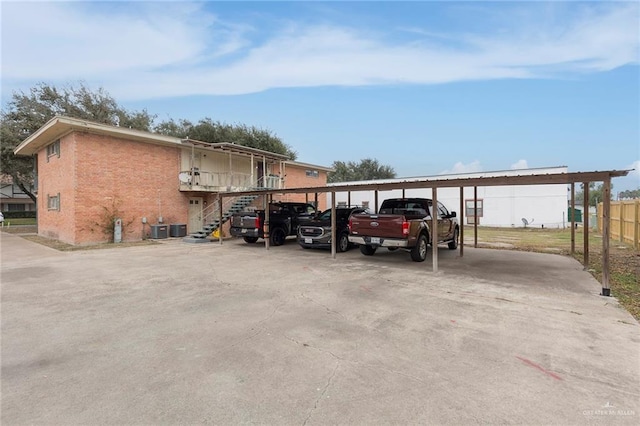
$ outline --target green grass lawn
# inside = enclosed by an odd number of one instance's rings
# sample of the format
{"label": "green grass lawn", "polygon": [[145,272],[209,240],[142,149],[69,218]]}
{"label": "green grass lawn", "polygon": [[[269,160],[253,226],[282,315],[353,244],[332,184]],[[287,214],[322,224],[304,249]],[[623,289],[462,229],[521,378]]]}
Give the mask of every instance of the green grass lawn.
{"label": "green grass lawn", "polygon": [[[500,228],[478,227],[478,245],[495,246],[507,248],[514,248],[519,250],[560,252],[569,254],[571,250],[571,229],[563,229],[519,228]],[[574,238],[576,250],[582,250],[584,238],[582,227],[575,230]],[[590,230],[589,234],[590,242],[590,248],[595,245],[602,245],[602,239],[600,235]],[[473,244],[473,227],[465,226],[465,244]]]}
{"label": "green grass lawn", "polygon": [[3,225],[6,227],[11,226],[37,225],[37,223],[35,218],[19,218],[7,219],[6,217]]}

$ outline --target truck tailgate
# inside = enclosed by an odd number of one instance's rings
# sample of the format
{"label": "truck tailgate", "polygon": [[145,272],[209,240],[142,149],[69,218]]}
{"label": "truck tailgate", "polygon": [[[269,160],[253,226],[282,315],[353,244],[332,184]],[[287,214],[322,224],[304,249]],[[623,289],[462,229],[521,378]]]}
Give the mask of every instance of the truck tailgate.
{"label": "truck tailgate", "polygon": [[248,213],[244,214],[240,213],[232,216],[231,225],[232,227],[241,228],[256,228],[256,221],[257,215],[254,213]]}
{"label": "truck tailgate", "polygon": [[366,215],[360,214],[358,215],[353,215],[351,219],[351,232],[353,235],[364,236],[371,236],[389,238],[404,238],[402,230],[402,224],[404,220],[404,216],[400,215]]}

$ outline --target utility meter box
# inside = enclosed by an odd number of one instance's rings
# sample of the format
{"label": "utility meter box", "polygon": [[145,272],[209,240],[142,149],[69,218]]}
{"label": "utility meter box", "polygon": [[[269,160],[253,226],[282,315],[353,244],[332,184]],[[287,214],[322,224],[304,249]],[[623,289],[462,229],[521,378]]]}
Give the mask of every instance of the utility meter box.
{"label": "utility meter box", "polygon": [[169,233],[171,237],[182,237],[186,236],[187,232],[187,225],[178,223],[179,224],[171,224],[169,229]]}
{"label": "utility meter box", "polygon": [[168,238],[168,225],[151,225],[151,239],[163,239]]}
{"label": "utility meter box", "polygon": [[122,219],[119,218],[114,221],[114,243],[118,243],[122,242]]}

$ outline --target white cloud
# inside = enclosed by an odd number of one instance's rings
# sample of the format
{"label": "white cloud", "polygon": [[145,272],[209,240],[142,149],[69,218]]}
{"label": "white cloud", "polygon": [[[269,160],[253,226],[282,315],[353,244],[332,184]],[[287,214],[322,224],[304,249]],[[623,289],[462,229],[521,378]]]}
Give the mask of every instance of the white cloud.
{"label": "white cloud", "polygon": [[[508,37],[474,36],[469,40],[485,53],[484,58],[489,62],[497,66],[502,65],[526,69],[535,74],[540,75],[554,71],[585,72],[610,70],[628,63],[638,63],[639,59],[638,49],[640,45],[637,28],[640,23],[638,5],[627,3],[601,9],[596,5],[575,9],[577,17],[572,21],[567,19],[564,6],[560,6],[561,11],[557,15],[550,13],[551,17],[535,24],[515,21],[514,24],[522,27],[521,32],[515,32]],[[559,23],[558,15],[562,19]]]}
{"label": "white cloud", "polygon": [[468,164],[463,164],[465,163],[459,162],[455,163],[451,169],[442,171],[440,174],[459,174],[479,172],[483,171],[483,168],[478,160],[474,160],[474,161]]}
{"label": "white cloud", "polygon": [[[130,6],[136,9],[135,13],[125,8],[112,7],[102,13],[93,10],[82,3],[71,2],[49,3],[16,3],[3,3],[3,39],[8,36],[11,41],[3,43],[3,79],[68,79],[105,77],[110,78],[121,72],[136,72],[140,70],[153,70],[158,73],[164,67],[170,67],[189,62],[205,52],[206,47],[204,34],[212,23],[212,17],[203,16],[192,6],[178,8],[169,3],[162,3],[160,7],[152,7],[153,3],[140,3]],[[101,7],[108,7],[108,2]]]}
{"label": "white cloud", "polygon": [[640,160],[637,160],[632,163],[624,168],[626,170],[635,169],[631,171],[630,171],[628,175],[628,176],[632,176],[636,178],[640,178]]}
{"label": "white cloud", "polygon": [[528,160],[520,159],[515,163],[510,166],[510,169],[515,170],[524,169],[528,169],[529,167],[527,161]]}
{"label": "white cloud", "polygon": [[640,189],[640,160],[637,160],[626,166],[618,169],[621,170],[631,170],[627,176],[615,178],[612,180],[613,190],[612,192],[615,194],[627,190],[633,190]]}
{"label": "white cloud", "polygon": [[638,63],[638,5],[633,3],[613,3],[597,7],[577,5],[572,20],[546,23],[517,15],[506,34],[496,29],[492,34],[436,34],[428,28],[411,31],[412,40],[400,42],[387,39],[383,28],[375,32],[327,24],[281,25],[280,30],[258,41],[245,37],[253,29],[245,23],[226,23],[206,9],[206,5],[192,3],[152,2],[85,3],[81,2],[18,3],[2,3],[2,29],[3,43],[3,90],[11,90],[11,83],[38,81],[59,82],[82,80],[109,88],[110,93],[120,100],[204,94],[236,94],[251,93],[279,87],[308,87],[328,85],[431,84],[466,80],[547,77],[553,72],[589,72],[609,70],[630,63]]}

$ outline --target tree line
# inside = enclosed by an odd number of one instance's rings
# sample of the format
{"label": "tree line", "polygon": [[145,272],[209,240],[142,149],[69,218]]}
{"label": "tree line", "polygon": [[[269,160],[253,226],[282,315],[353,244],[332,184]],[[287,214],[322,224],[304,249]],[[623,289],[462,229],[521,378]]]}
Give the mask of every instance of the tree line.
{"label": "tree line", "polygon": [[[591,182],[589,185],[589,200],[588,202],[589,206],[596,207],[598,203],[602,202],[604,197],[603,193],[604,191],[604,185]],[[635,190],[627,190],[618,192],[617,199],[620,200],[636,199],[640,198],[640,188]],[[584,184],[580,184],[580,190],[576,191],[575,198],[576,204],[584,204]],[[610,199],[612,200],[616,198],[615,194],[613,190],[614,186],[611,183]]]}
{"label": "tree line", "polygon": [[640,189],[635,189],[637,190],[628,190],[622,191],[618,193],[618,199],[622,200],[635,199],[640,199]]}
{"label": "tree line", "polygon": [[[102,88],[93,90],[82,84],[75,86],[68,85],[60,88],[43,83],[39,83],[27,92],[14,92],[6,107],[0,113],[0,160],[2,164],[2,174],[10,175],[14,184],[35,201],[37,196],[33,193],[34,173],[34,159],[29,157],[21,157],[13,155],[13,150],[23,141],[54,117],[58,115],[88,120],[109,125],[114,125],[181,138],[187,138],[212,143],[231,142],[242,145],[284,155],[291,160],[297,159],[297,152],[271,131],[244,124],[228,124],[206,117],[195,122],[185,119],[176,119],[170,118],[157,123],[157,116],[149,113],[146,109],[139,111],[131,111],[124,108],[107,92]],[[335,161],[332,166],[335,172],[329,173],[328,180],[333,182],[395,177],[395,171],[389,166],[379,164],[377,160],[368,158],[357,162]]]}

